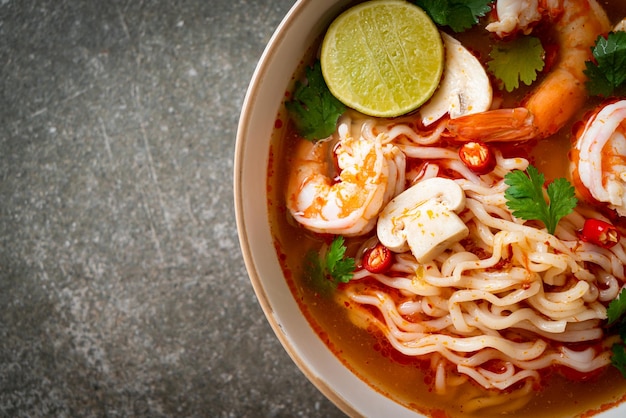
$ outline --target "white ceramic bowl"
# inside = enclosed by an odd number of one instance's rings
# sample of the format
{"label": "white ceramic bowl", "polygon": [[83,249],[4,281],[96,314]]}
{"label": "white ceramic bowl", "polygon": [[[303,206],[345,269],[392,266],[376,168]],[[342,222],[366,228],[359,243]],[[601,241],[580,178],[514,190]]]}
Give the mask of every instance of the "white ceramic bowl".
{"label": "white ceramic bowl", "polygon": [[[256,69],[247,93],[240,119],[236,147],[234,170],[234,196],[239,237],[245,263],[253,286],[261,306],[271,326],[288,354],[307,377],[318,389],[344,412],[352,416],[383,417],[417,417],[422,416],[402,406],[377,392],[347,369],[323,343],[302,314],[287,285],[273,245],[266,204],[268,197],[266,181],[271,138],[277,113],[292,77],[305,52],[332,20],[351,1],[345,0],[300,0],[291,9],[275,32],[265,50]],[[614,418],[626,416],[626,403],[601,414],[602,418]]]}

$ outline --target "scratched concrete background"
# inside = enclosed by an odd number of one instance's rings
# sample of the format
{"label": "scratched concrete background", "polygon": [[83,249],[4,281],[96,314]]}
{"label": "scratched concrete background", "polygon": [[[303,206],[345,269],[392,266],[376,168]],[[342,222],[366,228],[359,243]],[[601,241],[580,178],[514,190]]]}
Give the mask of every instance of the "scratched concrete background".
{"label": "scratched concrete background", "polygon": [[209,416],[218,417],[342,416],[305,378],[284,352],[263,316],[245,272],[237,240],[232,197],[233,153],[239,112],[250,77],[268,39],[294,0],[0,0],[0,417],[127,417]]}

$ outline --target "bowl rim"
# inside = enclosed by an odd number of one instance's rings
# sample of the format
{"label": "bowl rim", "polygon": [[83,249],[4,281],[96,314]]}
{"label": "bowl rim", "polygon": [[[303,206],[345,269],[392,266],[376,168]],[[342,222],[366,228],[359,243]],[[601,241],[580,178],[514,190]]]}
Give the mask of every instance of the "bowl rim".
{"label": "bowl rim", "polygon": [[233,186],[235,214],[240,246],[245,266],[258,301],[272,330],[291,359],[311,383],[328,399],[344,413],[350,416],[362,416],[349,403],[332,389],[329,384],[315,374],[312,368],[297,354],[297,350],[292,343],[286,336],[273,314],[274,310],[262,285],[259,272],[253,257],[253,252],[251,244],[247,235],[242,196],[243,184],[243,150],[250,128],[245,122],[253,111],[252,105],[259,93],[259,87],[268,71],[266,63],[276,55],[279,46],[287,35],[287,29],[305,10],[307,0],[297,0],[282,19],[270,38],[255,68],[243,102],[238,124],[235,147],[234,170],[234,182]]}
{"label": "bowl rim", "polygon": [[[300,309],[291,290],[287,285],[279,261],[269,223],[267,179],[271,148],[271,138],[275,119],[289,83],[279,86],[273,80],[288,81],[301,62],[302,53],[340,11],[355,0],[298,0],[285,16],[271,37],[257,65],[243,103],[239,121],[235,147],[233,188],[235,212],[239,240],[244,262],[257,299],[270,326],[291,359],[310,382],[341,411],[349,416],[386,416],[419,418],[423,415],[393,399],[361,377],[336,356],[323,341]],[[255,144],[262,144],[264,157],[249,150]],[[263,106],[252,106],[259,101],[259,96],[264,96]],[[243,196],[246,181],[258,187],[248,188]],[[268,77],[269,72],[279,72],[281,77]],[[289,60],[293,66],[288,68],[282,60]],[[261,212],[264,221],[256,222]],[[315,15],[315,19],[308,19],[309,14]],[[297,55],[286,51],[298,50]],[[258,210],[262,201],[263,212]],[[291,315],[295,310],[300,314]],[[294,34],[293,27],[298,29]]]}

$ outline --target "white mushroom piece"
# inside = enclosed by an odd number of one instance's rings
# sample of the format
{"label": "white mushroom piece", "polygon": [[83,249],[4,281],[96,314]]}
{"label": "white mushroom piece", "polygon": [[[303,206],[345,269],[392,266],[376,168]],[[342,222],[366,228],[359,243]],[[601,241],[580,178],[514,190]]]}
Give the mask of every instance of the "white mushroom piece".
{"label": "white mushroom piece", "polygon": [[453,244],[467,236],[469,232],[467,227],[457,214],[465,208],[465,194],[461,187],[453,180],[442,178],[430,178],[416,184],[397,196],[388,203],[379,216],[377,226],[377,234],[380,242],[394,252],[406,252],[409,248],[419,263],[429,262]]}
{"label": "white mushroom piece", "polygon": [[448,112],[451,119],[470,114],[486,111],[491,107],[492,99],[492,88],[487,74],[484,68],[477,58],[458,41],[449,35],[441,33],[445,48],[445,65],[441,83],[429,101],[420,108],[419,113],[425,127],[438,120]]}

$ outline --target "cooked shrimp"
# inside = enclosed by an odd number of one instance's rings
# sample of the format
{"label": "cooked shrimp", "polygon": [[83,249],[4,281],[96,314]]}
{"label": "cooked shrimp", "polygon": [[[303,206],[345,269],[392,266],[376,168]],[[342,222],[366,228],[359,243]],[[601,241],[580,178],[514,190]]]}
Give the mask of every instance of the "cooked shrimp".
{"label": "cooked shrimp", "polygon": [[582,198],[594,202],[599,202],[607,204],[609,208],[614,209],[621,216],[626,216],[626,99],[603,106],[591,116],[582,130],[570,155],[571,161],[572,178],[576,188]]}
{"label": "cooked shrimp", "polygon": [[554,19],[562,10],[562,0],[498,0],[496,4],[496,11],[498,20],[487,25],[486,30],[493,32],[502,37],[519,32],[529,34],[532,30],[533,26],[544,18],[547,12],[549,17]]}
{"label": "cooked shrimp", "polygon": [[389,142],[386,134],[374,135],[369,126],[361,126],[362,132],[352,132],[350,119],[344,117],[338,128],[339,141],[334,149],[339,171],[337,178],[331,178],[331,169],[334,165],[333,158],[327,158],[334,141],[328,140],[313,143],[303,140],[298,144],[288,181],[287,198],[287,207],[296,221],[309,230],[320,233],[342,234],[348,236],[360,235],[368,232],[375,226],[378,214],[387,203],[400,191],[404,189],[405,175],[405,157],[399,148]]}
{"label": "cooked shrimp", "polygon": [[[545,138],[555,133],[568,122],[584,102],[586,95],[585,80],[585,61],[592,59],[591,49],[599,35],[606,33],[610,30],[610,24],[605,12],[595,0],[563,0],[558,11],[554,9],[555,4],[547,4],[542,16],[554,16],[555,37],[559,47],[559,51],[556,62],[552,70],[527,97],[520,107],[509,109],[498,109],[467,116],[448,121],[448,134],[461,140],[506,141],[520,141]],[[507,0],[507,2],[517,2],[517,0]],[[549,3],[561,3],[553,1]]]}

